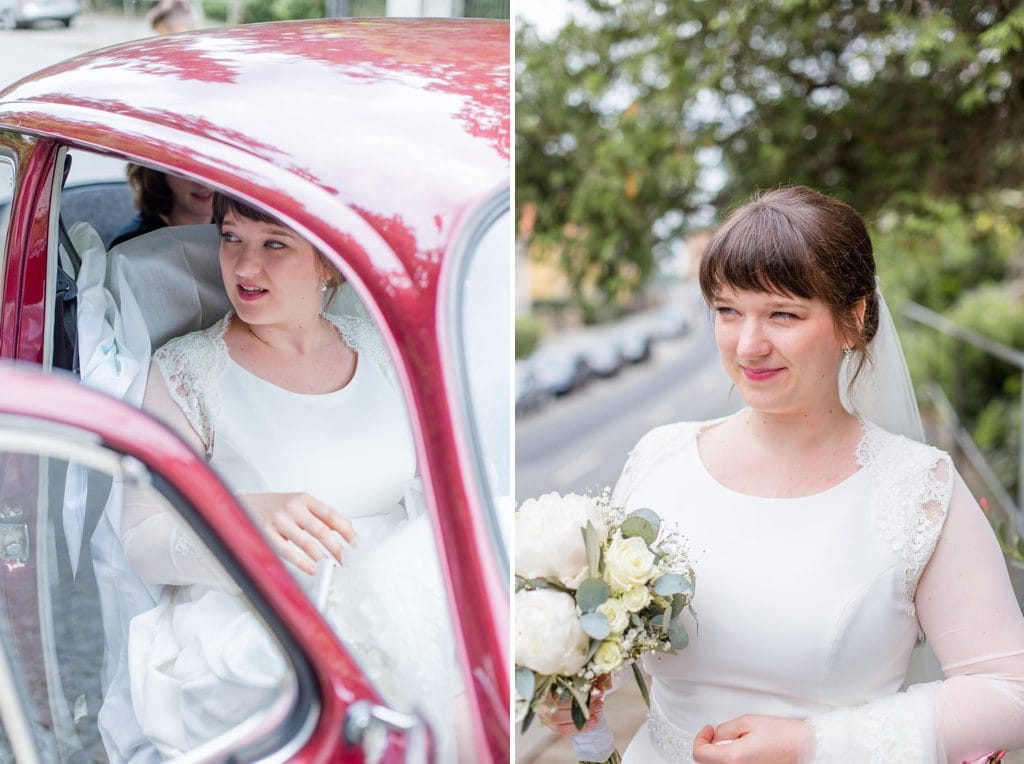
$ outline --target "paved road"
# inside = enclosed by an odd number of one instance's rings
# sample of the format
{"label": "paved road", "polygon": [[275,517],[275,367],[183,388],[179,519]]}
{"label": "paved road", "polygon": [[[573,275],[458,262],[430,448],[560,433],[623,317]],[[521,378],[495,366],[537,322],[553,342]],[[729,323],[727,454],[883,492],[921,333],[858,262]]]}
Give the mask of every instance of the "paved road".
{"label": "paved road", "polygon": [[656,344],[654,359],[647,364],[626,369],[612,380],[599,380],[533,414],[516,420],[516,492],[518,501],[549,491],[579,491],[613,485],[628,453],[642,435],[656,425],[687,419],[701,420],[724,415],[742,407],[742,399],[734,391],[730,397],[730,383],[721,368],[706,317],[695,316],[692,333],[683,339]]}
{"label": "paved road", "polygon": [[55,23],[41,22],[30,29],[0,31],[0,89],[25,76],[45,67],[83,53],[122,42],[152,36],[153,32],[144,18],[126,17],[121,15],[86,12],[76,18],[69,29]]}

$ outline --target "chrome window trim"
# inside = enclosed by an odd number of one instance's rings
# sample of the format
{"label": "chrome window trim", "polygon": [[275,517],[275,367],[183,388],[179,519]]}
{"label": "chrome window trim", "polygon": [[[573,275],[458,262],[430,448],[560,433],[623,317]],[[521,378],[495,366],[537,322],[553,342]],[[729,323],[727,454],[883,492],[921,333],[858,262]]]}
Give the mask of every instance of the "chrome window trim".
{"label": "chrome window trim", "polygon": [[[6,270],[7,256],[7,242],[10,231],[10,214],[17,188],[18,170],[18,166],[17,156],[6,147],[0,144],[0,162],[10,165],[12,173],[12,182],[13,184],[11,198],[4,202],[0,200],[0,204],[6,204],[8,208],[6,212],[8,218],[6,228],[2,231],[3,235],[0,238],[0,280]],[[0,281],[0,286],[2,286],[2,279]]]}
{"label": "chrome window trim", "polygon": [[[501,509],[495,504],[485,466],[482,462],[481,435],[474,421],[470,384],[467,372],[464,337],[462,333],[464,301],[461,286],[480,241],[489,228],[504,214],[511,216],[510,189],[506,186],[493,194],[477,207],[466,221],[459,238],[452,249],[450,264],[442,284],[444,298],[441,303],[447,305],[447,315],[443,316],[441,331],[445,333],[454,357],[444,359],[450,370],[455,371],[453,397],[463,429],[470,437],[472,467],[476,488],[489,510],[485,515],[486,526],[503,575],[506,591],[510,591],[511,569],[509,545],[511,541],[502,530],[498,513]],[[511,395],[508,404],[509,429],[510,433],[508,473],[511,493],[514,473],[514,424],[512,416],[513,399]],[[511,295],[514,260],[510,253],[507,277]],[[509,300],[509,326],[513,326],[514,300]],[[509,375],[511,386],[512,364],[509,356]],[[508,337],[508,347],[513,348],[513,336]]]}
{"label": "chrome window trim", "polygon": [[63,169],[68,149],[65,145],[58,149],[52,169],[52,183],[49,208],[47,243],[47,265],[44,322],[43,351],[42,366],[47,373],[53,369],[53,341],[56,301],[56,279],[59,254],[59,223],[60,197],[62,190]]}

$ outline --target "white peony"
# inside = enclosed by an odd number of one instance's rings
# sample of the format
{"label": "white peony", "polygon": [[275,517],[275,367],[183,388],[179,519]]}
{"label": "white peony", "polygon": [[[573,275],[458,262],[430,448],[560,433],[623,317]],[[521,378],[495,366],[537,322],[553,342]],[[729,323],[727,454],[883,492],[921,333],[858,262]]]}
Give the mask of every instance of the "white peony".
{"label": "white peony", "polygon": [[624,606],[631,612],[635,613],[641,611],[651,602],[650,589],[645,585],[633,587],[624,592],[621,596],[621,600]]}
{"label": "white peony", "polygon": [[609,598],[597,608],[597,611],[602,614],[607,618],[611,631],[615,634],[620,634],[625,631],[630,621],[630,614],[626,607],[619,599],[613,598]]}
{"label": "white peony", "polygon": [[555,578],[568,588],[575,589],[590,575],[582,532],[588,521],[593,523],[602,544],[607,540],[607,531],[597,503],[593,498],[572,494],[562,497],[555,493],[548,493],[538,498],[525,500],[520,507],[515,519],[515,573],[524,578]]}
{"label": "white peony", "polygon": [[632,588],[646,584],[655,570],[655,557],[641,537],[632,537],[624,539],[617,534],[609,546],[605,556],[605,578],[615,593],[622,593]]}
{"label": "white peony", "polygon": [[549,589],[523,590],[516,593],[515,612],[515,663],[544,675],[562,674],[573,675],[584,666],[589,645],[589,639],[580,626],[574,599],[566,593]]}
{"label": "white peony", "polygon": [[601,674],[607,674],[619,668],[623,662],[623,656],[622,651],[617,641],[611,640],[604,640],[597,649],[593,657],[592,664],[596,673]]}

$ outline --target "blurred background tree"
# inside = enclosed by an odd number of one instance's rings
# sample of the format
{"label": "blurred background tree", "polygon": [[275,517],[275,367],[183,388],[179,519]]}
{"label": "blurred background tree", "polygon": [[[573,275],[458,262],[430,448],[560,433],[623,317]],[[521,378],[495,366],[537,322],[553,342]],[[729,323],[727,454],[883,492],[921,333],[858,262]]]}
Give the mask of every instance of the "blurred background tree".
{"label": "blurred background tree", "polygon": [[[527,24],[517,25],[516,120],[516,204],[537,203],[532,250],[556,260],[569,278],[577,303],[612,301],[640,287],[654,270],[658,250],[686,231],[705,226],[758,189],[803,183],[851,202],[871,223],[882,283],[896,311],[909,298],[1000,342],[1024,349],[1024,239],[1024,6],[993,0],[782,0],[715,3],[696,0],[578,0],[594,23],[568,25],[552,40],[541,40]],[[959,412],[1011,492],[1016,491],[1016,457],[1020,428],[1020,371],[981,353],[948,346],[905,329],[914,378],[936,379],[957,391]]]}

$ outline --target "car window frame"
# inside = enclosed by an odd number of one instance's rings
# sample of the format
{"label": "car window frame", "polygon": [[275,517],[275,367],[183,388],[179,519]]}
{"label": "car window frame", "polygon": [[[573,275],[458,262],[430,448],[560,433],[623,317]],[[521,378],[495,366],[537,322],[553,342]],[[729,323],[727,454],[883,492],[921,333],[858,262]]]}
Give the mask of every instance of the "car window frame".
{"label": "car window frame", "polygon": [[[463,433],[468,436],[469,456],[474,491],[485,508],[483,519],[507,594],[511,591],[511,563],[509,545],[510,541],[502,527],[499,508],[494,500],[481,446],[483,439],[475,420],[463,333],[464,307],[462,284],[478,247],[485,234],[502,216],[511,214],[510,187],[504,184],[500,189],[489,194],[468,216],[452,248],[441,279],[442,305],[448,306],[438,331],[445,336],[450,353],[445,353],[444,364],[452,372],[454,409]],[[508,413],[511,436],[514,440],[513,395],[509,400]],[[514,480],[513,463],[514,450],[510,442],[508,470],[510,483]],[[515,306],[510,301],[508,347],[512,348],[512,314]],[[514,262],[510,256],[508,278],[512,285]],[[509,355],[509,375],[513,371]]]}
{"label": "car window frame", "polygon": [[[288,700],[290,708],[279,716],[272,716],[273,705],[266,709],[267,715],[258,730],[245,730],[249,718],[221,737],[193,749],[185,756],[227,755],[247,761],[286,762],[308,742],[321,716],[321,687],[310,659],[294,639],[291,632],[215,532],[206,523],[202,513],[185,498],[157,465],[147,465],[142,459],[104,440],[98,433],[78,426],[27,415],[0,413],[0,452],[12,453],[9,431],[20,433],[22,452],[47,460],[55,458],[97,469],[131,480],[141,480],[162,497],[189,526],[241,590],[251,608],[274,637],[289,665],[294,681],[294,693]],[[34,749],[38,750],[30,721],[25,718]],[[153,419],[145,411],[138,411],[138,415]],[[36,367],[39,374],[52,375]],[[0,685],[0,697],[4,697],[4,688]],[[204,464],[216,480],[221,480]]]}

